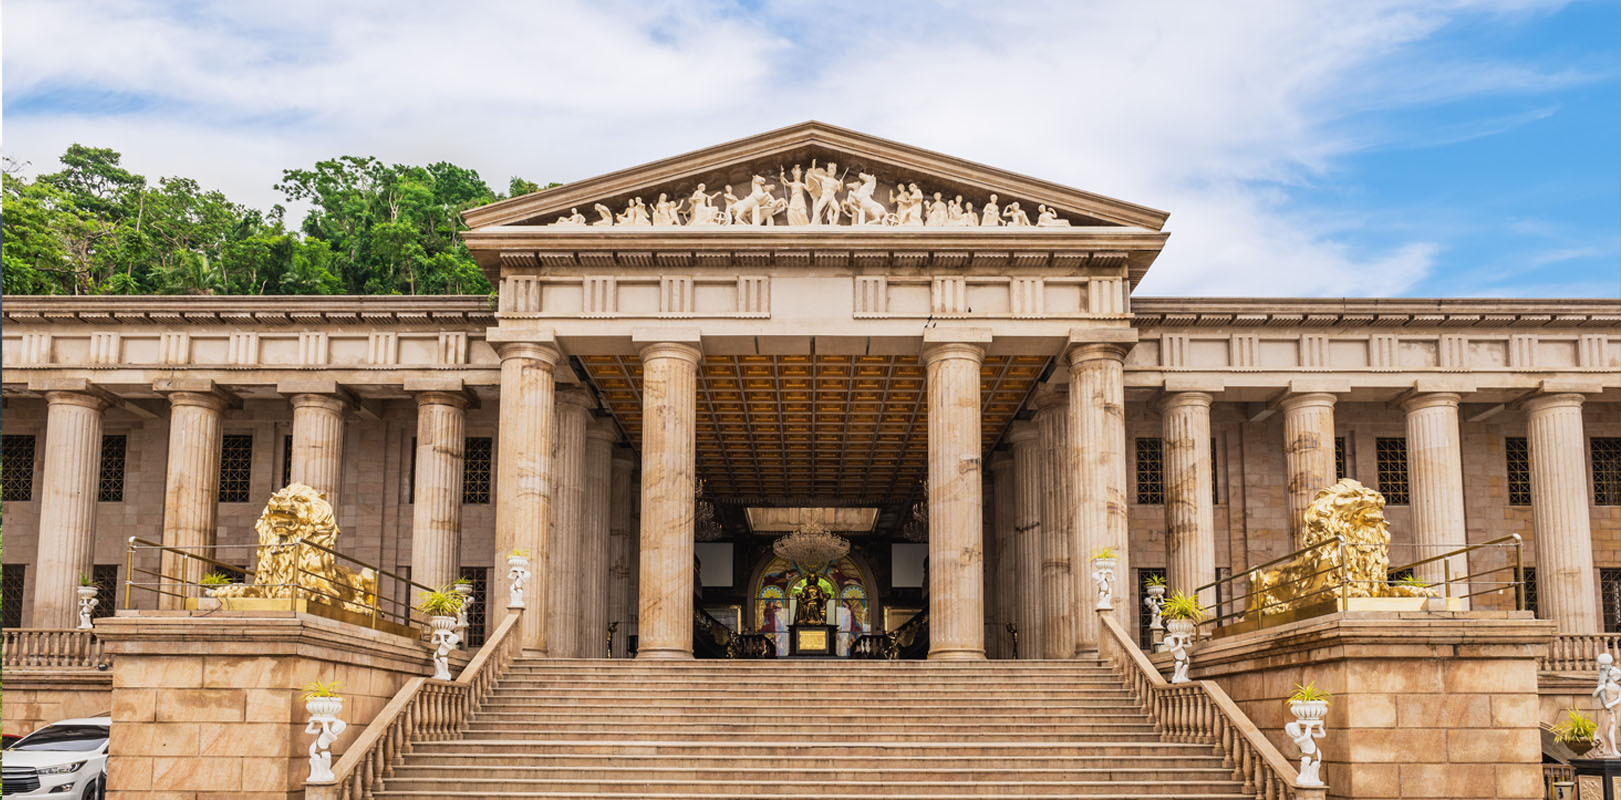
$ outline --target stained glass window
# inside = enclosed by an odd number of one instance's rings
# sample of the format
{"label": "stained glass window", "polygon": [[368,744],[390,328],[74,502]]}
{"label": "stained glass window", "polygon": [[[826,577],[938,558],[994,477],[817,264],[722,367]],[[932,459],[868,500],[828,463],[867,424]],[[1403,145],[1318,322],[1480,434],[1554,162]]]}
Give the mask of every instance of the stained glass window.
{"label": "stained glass window", "polygon": [[0,499],[9,502],[27,502],[31,500],[35,457],[35,437],[31,435],[0,435]]}
{"label": "stained glass window", "polygon": [[[833,563],[818,579],[823,589],[834,602],[829,603],[824,622],[837,626],[837,654],[848,657],[852,643],[860,636],[872,631],[871,594],[857,565],[847,556]],[[787,633],[797,610],[797,598],[808,580],[801,572],[782,559],[773,558],[762,573],[753,593],[754,607],[752,617],[755,631],[765,634],[774,640],[779,656],[787,656],[791,650]]]}

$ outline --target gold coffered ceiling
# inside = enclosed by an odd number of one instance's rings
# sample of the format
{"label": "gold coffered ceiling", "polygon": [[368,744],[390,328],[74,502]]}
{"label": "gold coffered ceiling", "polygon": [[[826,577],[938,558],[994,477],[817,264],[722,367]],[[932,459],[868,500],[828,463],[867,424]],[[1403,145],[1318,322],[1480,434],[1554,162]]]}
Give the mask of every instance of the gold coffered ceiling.
{"label": "gold coffered ceiling", "polygon": [[[773,504],[816,502],[844,504],[907,502],[926,473],[927,439],[925,369],[916,356],[787,355],[783,356],[710,356],[700,364],[696,440],[698,470],[709,496],[718,501]],[[987,450],[998,440],[1050,360],[1043,356],[988,356],[981,369],[982,441]],[[640,450],[642,365],[636,356],[583,356],[579,357],[607,407]]]}

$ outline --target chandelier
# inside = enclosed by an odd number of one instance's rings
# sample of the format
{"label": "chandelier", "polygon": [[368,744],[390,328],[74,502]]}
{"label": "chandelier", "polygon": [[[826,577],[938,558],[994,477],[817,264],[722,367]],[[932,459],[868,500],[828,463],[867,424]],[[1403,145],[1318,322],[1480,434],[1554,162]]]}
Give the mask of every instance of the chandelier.
{"label": "chandelier", "polygon": [[927,540],[928,534],[928,522],[927,485],[926,481],[920,481],[916,499],[910,509],[908,518],[901,528],[901,537],[908,542],[923,542]]}
{"label": "chandelier", "polygon": [[715,504],[705,494],[705,488],[703,480],[697,480],[695,488],[695,503],[694,507],[695,519],[694,533],[696,541],[706,542],[715,541],[723,537],[724,529],[719,520]]}
{"label": "chandelier", "polygon": [[813,573],[818,572],[828,564],[846,555],[850,549],[849,541],[832,533],[819,523],[811,522],[776,540],[772,545],[776,555],[794,564],[802,570]]}

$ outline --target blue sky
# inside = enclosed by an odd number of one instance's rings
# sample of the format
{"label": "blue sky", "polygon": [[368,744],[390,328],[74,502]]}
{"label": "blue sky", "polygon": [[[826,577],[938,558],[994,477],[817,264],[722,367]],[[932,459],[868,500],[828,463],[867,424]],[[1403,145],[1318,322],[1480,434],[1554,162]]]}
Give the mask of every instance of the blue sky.
{"label": "blue sky", "polygon": [[279,170],[342,154],[370,154],[392,162],[450,161],[477,169],[497,189],[511,176],[568,181],[813,118],[1168,210],[1171,243],[1140,289],[1141,294],[1621,297],[1621,3],[1542,0],[1131,2],[701,2],[616,0],[441,4],[405,0],[387,5],[288,0],[274,4],[81,0],[7,0],[3,22],[3,150],[37,173],[73,141],[119,149],[130,167],[151,177],[186,174],[253,206],[274,204]]}

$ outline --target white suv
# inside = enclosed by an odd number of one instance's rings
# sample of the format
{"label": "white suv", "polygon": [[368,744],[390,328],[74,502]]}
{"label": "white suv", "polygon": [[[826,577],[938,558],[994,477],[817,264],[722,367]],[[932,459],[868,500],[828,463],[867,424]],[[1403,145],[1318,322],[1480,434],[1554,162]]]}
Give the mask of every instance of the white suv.
{"label": "white suv", "polygon": [[28,798],[66,798],[70,800],[95,800],[104,796],[110,722],[110,715],[100,717],[63,720],[43,727],[16,742],[0,755],[0,771],[3,775],[3,794],[6,800]]}

